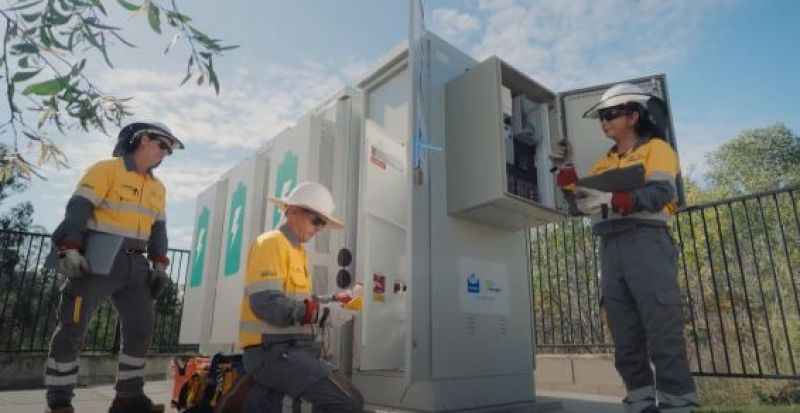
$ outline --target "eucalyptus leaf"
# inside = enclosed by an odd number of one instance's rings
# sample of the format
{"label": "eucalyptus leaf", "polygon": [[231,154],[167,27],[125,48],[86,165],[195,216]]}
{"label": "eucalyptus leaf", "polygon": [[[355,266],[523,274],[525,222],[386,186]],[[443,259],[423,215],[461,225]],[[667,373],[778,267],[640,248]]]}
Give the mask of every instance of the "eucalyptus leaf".
{"label": "eucalyptus leaf", "polygon": [[153,31],[157,33],[161,34],[160,19],[160,11],[158,7],[151,3],[148,3],[148,20],[149,24]]}
{"label": "eucalyptus leaf", "polygon": [[42,96],[49,96],[54,95],[64,89],[68,84],[68,79],[63,77],[58,77],[50,80],[29,85],[24,89],[22,93],[27,95],[30,94]]}
{"label": "eucalyptus leaf", "polygon": [[181,82],[180,83],[181,86],[185,84],[191,77],[193,73],[190,71],[188,72],[187,72],[185,76]]}
{"label": "eucalyptus leaf", "polygon": [[190,17],[177,12],[171,11],[167,11],[166,13],[168,17],[175,19],[183,23],[186,23],[192,20]]}
{"label": "eucalyptus leaf", "polygon": [[110,31],[111,35],[118,39],[121,42],[127,46],[132,48],[136,48],[136,45],[128,41],[115,31]]}
{"label": "eucalyptus leaf", "polygon": [[26,22],[31,23],[39,19],[41,15],[40,11],[35,13],[27,14],[21,14],[22,17]]}
{"label": "eucalyptus leaf", "polygon": [[218,79],[215,73],[212,68],[209,67],[209,80],[212,85],[214,88],[217,95],[219,94],[219,90],[220,88]]}
{"label": "eucalyptus leaf", "polygon": [[45,122],[49,119],[54,112],[54,110],[52,107],[48,107],[43,110],[40,111],[39,114],[37,121],[38,128],[41,128]]}
{"label": "eucalyptus leaf", "polygon": [[169,51],[178,41],[181,37],[181,32],[177,32],[173,37],[163,52],[165,56]]}
{"label": "eucalyptus leaf", "polygon": [[96,7],[100,10],[103,15],[107,15],[107,12],[105,8],[100,0],[90,0],[92,5],[92,6]]}
{"label": "eucalyptus leaf", "polygon": [[36,45],[29,43],[23,43],[12,46],[12,51],[16,52],[16,54],[24,54],[22,53],[29,54],[38,53],[39,49]]}
{"label": "eucalyptus leaf", "polygon": [[32,71],[18,72],[14,74],[11,80],[13,82],[23,82],[30,79],[34,77],[41,72],[41,68],[40,70]]}
{"label": "eucalyptus leaf", "polygon": [[71,15],[66,15],[60,14],[54,7],[50,9],[49,17],[50,22],[55,25],[59,26],[68,23],[71,18]]}
{"label": "eucalyptus leaf", "polygon": [[4,10],[9,11],[14,11],[23,10],[29,8],[38,4],[42,2],[42,0],[37,0],[32,2],[15,6]]}
{"label": "eucalyptus leaf", "polygon": [[141,9],[142,5],[136,5],[128,2],[124,0],[117,0],[120,5],[126,9],[130,11],[138,11]]}

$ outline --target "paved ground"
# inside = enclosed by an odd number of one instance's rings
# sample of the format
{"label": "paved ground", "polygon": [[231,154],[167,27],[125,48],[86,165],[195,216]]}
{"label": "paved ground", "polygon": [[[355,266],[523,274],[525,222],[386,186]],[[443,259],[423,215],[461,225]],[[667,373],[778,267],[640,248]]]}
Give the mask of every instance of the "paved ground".
{"label": "paved ground", "polygon": [[[20,391],[0,391],[0,413],[43,413],[46,406],[44,399],[44,390],[24,390]],[[72,403],[78,413],[106,413],[111,401],[114,397],[113,385],[102,385],[88,388],[80,388],[76,390],[76,396]],[[170,389],[167,381],[146,383],[145,391],[153,400],[162,403],[167,403],[170,397]]]}
{"label": "paved ground", "polygon": [[[559,413],[580,413],[584,412],[599,413],[623,413],[620,403],[620,398],[603,396],[548,392],[539,392],[539,396],[544,403],[561,402],[562,410],[547,410]],[[45,410],[44,395],[44,390],[24,390],[22,391],[0,391],[0,413],[41,413]],[[113,385],[102,385],[93,387],[77,389],[74,404],[77,413],[105,413],[114,395]],[[145,390],[154,401],[168,405],[170,394],[169,382],[165,381],[147,383]]]}

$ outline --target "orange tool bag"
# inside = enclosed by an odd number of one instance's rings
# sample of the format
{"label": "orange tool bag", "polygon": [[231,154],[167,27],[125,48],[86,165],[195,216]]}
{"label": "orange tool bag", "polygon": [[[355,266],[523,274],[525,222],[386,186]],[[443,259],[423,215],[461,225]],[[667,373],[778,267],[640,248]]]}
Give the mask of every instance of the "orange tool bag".
{"label": "orange tool bag", "polygon": [[[172,406],[180,412],[189,413],[216,413],[239,411],[251,383],[249,376],[246,376],[240,355],[225,355],[217,353],[210,361],[207,357],[193,358],[182,362],[177,359],[173,360],[172,366],[174,381],[172,399]],[[235,387],[232,397],[226,397]]]}

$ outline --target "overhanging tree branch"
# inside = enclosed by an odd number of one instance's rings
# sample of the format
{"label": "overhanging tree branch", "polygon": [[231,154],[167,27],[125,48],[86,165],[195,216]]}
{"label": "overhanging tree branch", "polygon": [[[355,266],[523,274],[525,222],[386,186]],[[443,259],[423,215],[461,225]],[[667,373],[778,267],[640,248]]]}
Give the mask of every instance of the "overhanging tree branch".
{"label": "overhanging tree branch", "polygon": [[[0,13],[6,25],[3,40],[3,53],[1,63],[5,72],[6,98],[10,114],[8,120],[0,126],[0,137],[4,137],[4,130],[9,130],[13,139],[13,151],[0,161],[0,180],[18,177],[30,179],[32,175],[38,175],[36,168],[44,164],[52,164],[58,167],[66,166],[66,157],[46,135],[47,126],[54,126],[62,135],[69,129],[79,128],[83,131],[99,130],[105,134],[108,123],[119,126],[126,117],[131,115],[127,103],[130,98],[116,97],[101,90],[84,72],[84,68],[94,58],[87,51],[96,50],[109,67],[114,68],[108,53],[115,40],[129,47],[136,47],[121,35],[122,28],[109,24],[107,11],[102,0],[20,0],[11,2]],[[196,76],[198,85],[208,84],[219,94],[219,82],[213,67],[212,57],[239,46],[225,46],[217,39],[211,38],[189,23],[192,19],[179,11],[174,0],[166,7],[152,0],[144,0],[140,5],[124,0],[117,0],[118,4],[133,15],[146,15],[147,23],[155,33],[162,34],[162,14],[169,26],[177,30],[163,53],[168,53],[182,38],[189,46],[187,73],[181,84]],[[40,147],[36,166],[29,162],[20,153],[18,141],[23,136]],[[25,99],[34,105],[21,111],[18,99]],[[28,113],[37,117],[36,126],[29,122]]]}

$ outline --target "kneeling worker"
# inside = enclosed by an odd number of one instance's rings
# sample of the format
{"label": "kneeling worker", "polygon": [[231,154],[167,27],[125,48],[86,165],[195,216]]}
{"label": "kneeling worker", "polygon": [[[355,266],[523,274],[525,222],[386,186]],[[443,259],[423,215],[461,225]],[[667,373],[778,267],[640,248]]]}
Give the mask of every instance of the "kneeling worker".
{"label": "kneeling worker", "polygon": [[309,401],[316,411],[337,412],[361,412],[363,407],[363,399],[359,391],[341,374],[321,358],[320,346],[315,343],[315,333],[322,318],[341,319],[346,310],[337,300],[325,303],[312,294],[312,283],[304,244],[325,227],[340,229],[344,225],[332,216],[335,206],[330,192],[322,185],[310,182],[302,182],[284,199],[269,198],[284,211],[284,220],[278,229],[266,232],[257,237],[250,246],[245,277],[245,298],[242,304],[239,341],[244,350],[243,359],[246,370],[255,383],[248,392],[244,402],[243,412],[280,412],[284,395]]}

